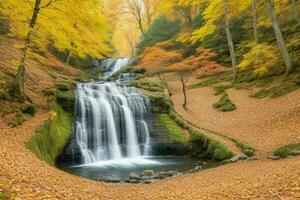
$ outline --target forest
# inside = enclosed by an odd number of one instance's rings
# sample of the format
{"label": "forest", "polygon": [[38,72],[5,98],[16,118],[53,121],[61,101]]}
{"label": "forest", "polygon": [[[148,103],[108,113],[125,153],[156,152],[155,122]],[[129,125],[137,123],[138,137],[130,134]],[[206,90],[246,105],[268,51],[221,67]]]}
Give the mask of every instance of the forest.
{"label": "forest", "polygon": [[299,157],[300,151],[300,0],[43,0],[0,0],[0,135],[2,139],[0,150],[0,199],[238,199],[297,199],[300,185]]}

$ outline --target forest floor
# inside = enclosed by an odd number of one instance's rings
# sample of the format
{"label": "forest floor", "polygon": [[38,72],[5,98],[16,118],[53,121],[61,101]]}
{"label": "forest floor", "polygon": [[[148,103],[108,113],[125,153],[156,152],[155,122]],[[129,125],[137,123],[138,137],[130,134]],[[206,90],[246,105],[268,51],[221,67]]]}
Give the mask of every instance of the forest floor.
{"label": "forest floor", "polygon": [[[282,199],[291,200],[300,199],[300,157],[293,157],[276,161],[266,159],[266,155],[270,155],[277,148],[290,143],[299,142],[300,128],[300,90],[274,100],[267,98],[259,100],[247,97],[250,91],[238,90],[230,90],[229,95],[238,108],[235,112],[223,113],[212,108],[212,104],[216,102],[219,97],[214,96],[211,88],[194,89],[188,91],[189,105],[189,111],[182,109],[182,96],[178,80],[171,81],[171,85],[174,89],[173,101],[177,112],[185,118],[199,126],[225,133],[248,144],[257,149],[259,155],[256,160],[243,161],[164,180],[150,184],[111,184],[89,180],[72,175],[55,168],[40,160],[24,145],[34,133],[37,128],[41,126],[48,117],[46,97],[42,97],[42,90],[53,87],[55,79],[62,74],[63,64],[51,57],[40,66],[33,61],[28,68],[26,90],[33,100],[41,109],[34,117],[30,118],[20,126],[14,127],[8,127],[7,118],[0,118],[0,135],[1,139],[0,152],[0,189],[4,191],[8,199],[35,200],[62,200],[82,199],[91,200],[159,200],[166,199],[175,200],[226,199],[230,200],[253,199],[265,200],[270,199]],[[20,53],[13,48],[7,48],[13,45],[7,44],[5,48],[0,48],[0,75],[14,73],[15,68],[11,68],[10,59],[19,59]],[[64,76],[74,76],[78,71],[68,67]],[[16,57],[7,56],[8,50]],[[0,42],[4,42],[0,37]]]}

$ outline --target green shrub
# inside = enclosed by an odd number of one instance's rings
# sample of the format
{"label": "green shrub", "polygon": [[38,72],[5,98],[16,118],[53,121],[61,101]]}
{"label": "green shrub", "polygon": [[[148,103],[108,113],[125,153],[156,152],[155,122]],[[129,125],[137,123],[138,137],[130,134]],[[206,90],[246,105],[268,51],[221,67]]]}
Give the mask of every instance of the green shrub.
{"label": "green shrub", "polygon": [[16,113],[15,117],[15,121],[10,124],[14,126],[19,126],[23,124],[25,122],[26,118],[26,117],[23,113],[19,111],[19,112]]}
{"label": "green shrub", "polygon": [[21,111],[26,114],[28,114],[34,116],[37,111],[37,106],[33,104],[26,104],[21,107]]}

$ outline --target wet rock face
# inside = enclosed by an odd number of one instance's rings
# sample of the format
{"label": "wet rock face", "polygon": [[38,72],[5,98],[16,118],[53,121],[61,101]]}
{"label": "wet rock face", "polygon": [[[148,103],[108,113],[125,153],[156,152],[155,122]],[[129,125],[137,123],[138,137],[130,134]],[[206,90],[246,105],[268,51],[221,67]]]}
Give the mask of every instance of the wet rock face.
{"label": "wet rock face", "polygon": [[75,138],[72,138],[66,146],[62,153],[58,158],[57,161],[57,165],[77,165],[82,163],[82,156],[78,143],[77,143]]}

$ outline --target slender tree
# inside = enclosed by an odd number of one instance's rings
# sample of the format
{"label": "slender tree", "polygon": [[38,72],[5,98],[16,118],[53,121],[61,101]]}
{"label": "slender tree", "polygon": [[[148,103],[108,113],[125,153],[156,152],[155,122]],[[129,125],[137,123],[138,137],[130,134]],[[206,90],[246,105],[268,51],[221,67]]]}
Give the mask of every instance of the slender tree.
{"label": "slender tree", "polygon": [[297,7],[296,0],[291,0],[291,6],[294,17],[298,25],[300,25],[300,21],[298,12]]}
{"label": "slender tree", "polygon": [[257,7],[256,9],[257,5],[257,0],[252,0],[252,16],[254,36],[254,38],[257,45],[259,42],[257,27]]}
{"label": "slender tree", "polygon": [[142,36],[143,36],[145,31],[143,23],[143,2],[140,0],[126,0],[126,8],[128,13],[132,15],[135,19],[137,23]]}
{"label": "slender tree", "polygon": [[23,100],[24,96],[24,89],[25,69],[25,65],[26,59],[31,42],[32,35],[37,21],[39,12],[40,12],[41,0],[36,0],[31,19],[29,23],[29,30],[26,36],[25,43],[25,45],[23,49],[23,56],[22,56],[20,65],[19,65],[16,77],[11,86],[11,90],[13,94],[18,95],[16,96]]}
{"label": "slender tree", "polygon": [[274,0],[268,0],[268,4],[271,14],[273,29],[276,36],[277,43],[280,51],[285,63],[286,67],[286,72],[287,74],[291,72],[293,67],[292,66],[292,62],[285,43],[281,30],[278,23],[275,11],[275,7]]}
{"label": "slender tree", "polygon": [[231,33],[230,28],[230,26],[228,14],[228,4],[227,0],[223,0],[224,12],[225,27],[226,31],[227,40],[230,52],[231,59],[232,63],[233,73],[233,82],[237,81],[236,80],[237,72],[237,66],[236,55],[233,42]]}

